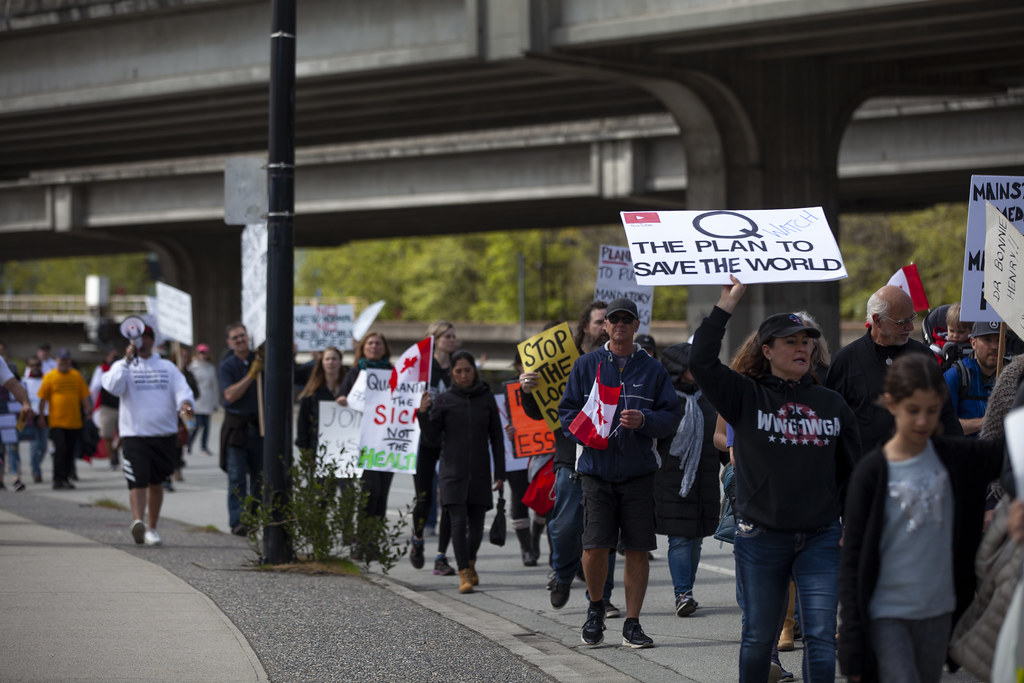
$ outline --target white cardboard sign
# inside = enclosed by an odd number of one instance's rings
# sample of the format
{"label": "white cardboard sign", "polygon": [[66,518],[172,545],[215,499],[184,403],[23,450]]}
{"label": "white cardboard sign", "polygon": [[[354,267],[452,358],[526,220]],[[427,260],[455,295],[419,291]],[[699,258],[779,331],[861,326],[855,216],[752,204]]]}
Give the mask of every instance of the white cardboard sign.
{"label": "white cardboard sign", "polygon": [[848,276],[835,238],[820,206],[788,209],[731,211],[666,211],[622,212],[621,217],[630,249],[637,283],[645,285],[692,285],[728,284],[730,273],[745,284],[760,283],[834,281]]}
{"label": "white cardboard sign", "polygon": [[1024,338],[1024,292],[1021,288],[1024,268],[1024,237],[1018,228],[1003,215],[994,205],[986,202],[986,229],[984,283],[987,303],[1020,337]]}
{"label": "white cardboard sign", "polygon": [[188,346],[193,345],[193,322],[192,299],[191,295],[174,287],[158,281],[156,285],[157,311],[157,326],[163,335]]}
{"label": "white cardboard sign", "polygon": [[295,306],[293,310],[294,324],[294,339],[298,351],[305,352],[322,350],[329,346],[333,346],[344,352],[352,347],[354,323],[354,306],[350,304],[337,305]]}
{"label": "white cardboard sign", "polygon": [[[318,461],[336,464],[338,476],[359,476],[363,470],[358,467],[362,413],[350,407],[342,406],[333,401],[319,401],[318,433]],[[319,472],[321,476],[326,475],[326,469]]]}
{"label": "white cardboard sign", "polygon": [[990,203],[1010,221],[1024,225],[1024,176],[972,176],[968,210],[961,303],[961,320],[976,322],[997,322],[1001,320],[999,314],[986,302],[984,294],[984,278],[987,215],[986,204]]}
{"label": "white cardboard sign", "polygon": [[242,322],[246,327],[252,347],[256,348],[266,340],[267,296],[267,268],[268,236],[266,222],[247,225],[241,234],[242,283],[241,303],[242,307]]}
{"label": "white cardboard sign", "polygon": [[637,285],[629,247],[601,245],[599,255],[594,299],[609,302],[618,298],[625,298],[634,302],[638,310],[640,323],[638,334],[649,334],[652,312],[652,303],[654,288],[648,285]]}

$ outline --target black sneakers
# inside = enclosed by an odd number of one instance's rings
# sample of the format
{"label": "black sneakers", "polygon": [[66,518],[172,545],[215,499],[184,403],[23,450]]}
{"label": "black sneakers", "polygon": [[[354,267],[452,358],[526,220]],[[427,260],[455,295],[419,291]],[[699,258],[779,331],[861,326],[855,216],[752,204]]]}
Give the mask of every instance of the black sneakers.
{"label": "black sneakers", "polygon": [[693,613],[698,608],[698,603],[695,601],[690,593],[676,595],[675,610],[678,617],[686,617]]}
{"label": "black sneakers", "polygon": [[595,646],[601,644],[604,639],[603,633],[605,629],[604,621],[605,615],[603,605],[600,608],[588,607],[587,614],[587,618],[581,630],[581,638],[583,643],[588,645]]}
{"label": "black sneakers", "polygon": [[416,539],[414,536],[411,540],[410,554],[409,555],[412,566],[416,569],[422,569],[425,563],[424,548],[424,543],[422,539]]}
{"label": "black sneakers", "polygon": [[639,622],[627,620],[623,630],[623,634],[622,645],[636,649],[653,647],[654,643],[652,639],[645,634]]}
{"label": "black sneakers", "polygon": [[553,585],[550,589],[551,593],[550,598],[550,602],[553,608],[560,609],[567,603],[571,589],[571,585],[567,583],[562,583],[555,579]]}
{"label": "black sneakers", "polygon": [[620,610],[611,603],[610,599],[604,598],[602,601],[604,607],[605,613],[605,618],[616,618],[620,617]]}

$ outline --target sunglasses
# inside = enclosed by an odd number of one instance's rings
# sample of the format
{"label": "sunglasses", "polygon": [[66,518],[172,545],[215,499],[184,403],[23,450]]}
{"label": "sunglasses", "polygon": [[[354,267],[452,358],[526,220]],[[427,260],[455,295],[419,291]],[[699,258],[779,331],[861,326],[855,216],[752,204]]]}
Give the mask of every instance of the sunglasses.
{"label": "sunglasses", "polygon": [[606,317],[606,320],[613,325],[621,323],[630,324],[637,319],[632,316],[627,314],[623,315],[617,315],[613,314]]}

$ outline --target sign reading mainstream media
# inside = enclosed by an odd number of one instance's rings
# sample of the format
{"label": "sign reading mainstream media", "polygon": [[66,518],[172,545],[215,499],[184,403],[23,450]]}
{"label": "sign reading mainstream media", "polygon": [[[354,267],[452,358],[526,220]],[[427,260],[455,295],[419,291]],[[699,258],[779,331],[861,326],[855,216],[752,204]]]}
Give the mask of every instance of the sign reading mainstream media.
{"label": "sign reading mainstream media", "polygon": [[567,323],[562,323],[519,343],[518,348],[525,371],[538,373],[538,388],[532,393],[540,408],[549,429],[554,430],[560,428],[560,421],[558,415],[558,405],[564,392],[566,383],[574,362],[579,355]]}
{"label": "sign reading mainstream media", "polygon": [[610,302],[618,298],[625,298],[634,302],[638,310],[640,323],[638,333],[649,334],[652,311],[653,287],[636,283],[629,247],[606,245],[600,245],[594,300]]}
{"label": "sign reading mainstream media", "polygon": [[645,285],[688,285],[729,284],[730,273],[745,284],[760,283],[830,281],[848,276],[835,238],[820,207],[790,209],[735,211],[668,211],[622,212],[621,216],[630,249],[637,283]]}
{"label": "sign reading mainstream media", "polygon": [[990,203],[986,203],[986,227],[984,286],[987,303],[1020,337],[1024,338],[1024,292],[1021,288],[1022,283],[1020,277],[1024,264],[1024,237],[1014,223],[1010,222],[1002,212]]}
{"label": "sign reading mainstream media", "polygon": [[1024,226],[1024,177],[1002,176],[972,176],[968,212],[961,300],[961,320],[979,322],[1000,322],[1000,315],[985,301],[984,279],[987,213],[985,204],[990,203],[1011,222]]}

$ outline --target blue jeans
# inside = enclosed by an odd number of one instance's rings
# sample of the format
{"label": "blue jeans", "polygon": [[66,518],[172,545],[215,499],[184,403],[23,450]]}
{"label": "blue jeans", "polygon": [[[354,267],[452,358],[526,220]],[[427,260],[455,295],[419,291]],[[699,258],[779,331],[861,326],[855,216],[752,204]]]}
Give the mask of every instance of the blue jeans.
{"label": "blue jeans", "polygon": [[49,430],[48,426],[39,427],[37,424],[27,424],[21,434],[30,437],[29,441],[30,447],[30,464],[32,473],[34,477],[42,477],[41,464],[48,450],[48,444]]}
{"label": "blue jeans", "polygon": [[737,518],[735,545],[736,580],[741,589],[737,591],[743,615],[743,621],[739,668],[740,683],[761,683],[768,679],[772,646],[776,639],[779,620],[791,574],[796,584],[804,636],[803,680],[809,683],[835,680],[835,639],[841,527],[838,521],[820,530],[809,533],[786,533],[748,524]]}
{"label": "blue jeans", "polygon": [[[580,566],[582,553],[582,537],[584,516],[582,502],[582,488],[579,479],[573,479],[573,469],[566,467],[556,469],[555,490],[555,503],[548,515],[548,532],[551,545],[551,564],[558,582],[571,585]],[[604,587],[604,598],[610,599],[614,584],[615,552],[609,554],[609,568]]]}
{"label": "blue jeans", "polygon": [[702,549],[702,538],[688,538],[680,536],[669,536],[668,555],[668,563],[673,583],[675,596],[692,593]]}
{"label": "blue jeans", "polygon": [[246,448],[227,446],[228,501],[229,526],[233,528],[239,524],[244,500],[250,494],[260,496],[263,464],[263,439],[259,435],[257,426],[249,424],[246,428]]}
{"label": "blue jeans", "polygon": [[195,414],[196,426],[189,439],[188,448],[191,453],[193,443],[202,429],[201,447],[203,452],[208,452],[208,440],[210,424],[210,414]]}

